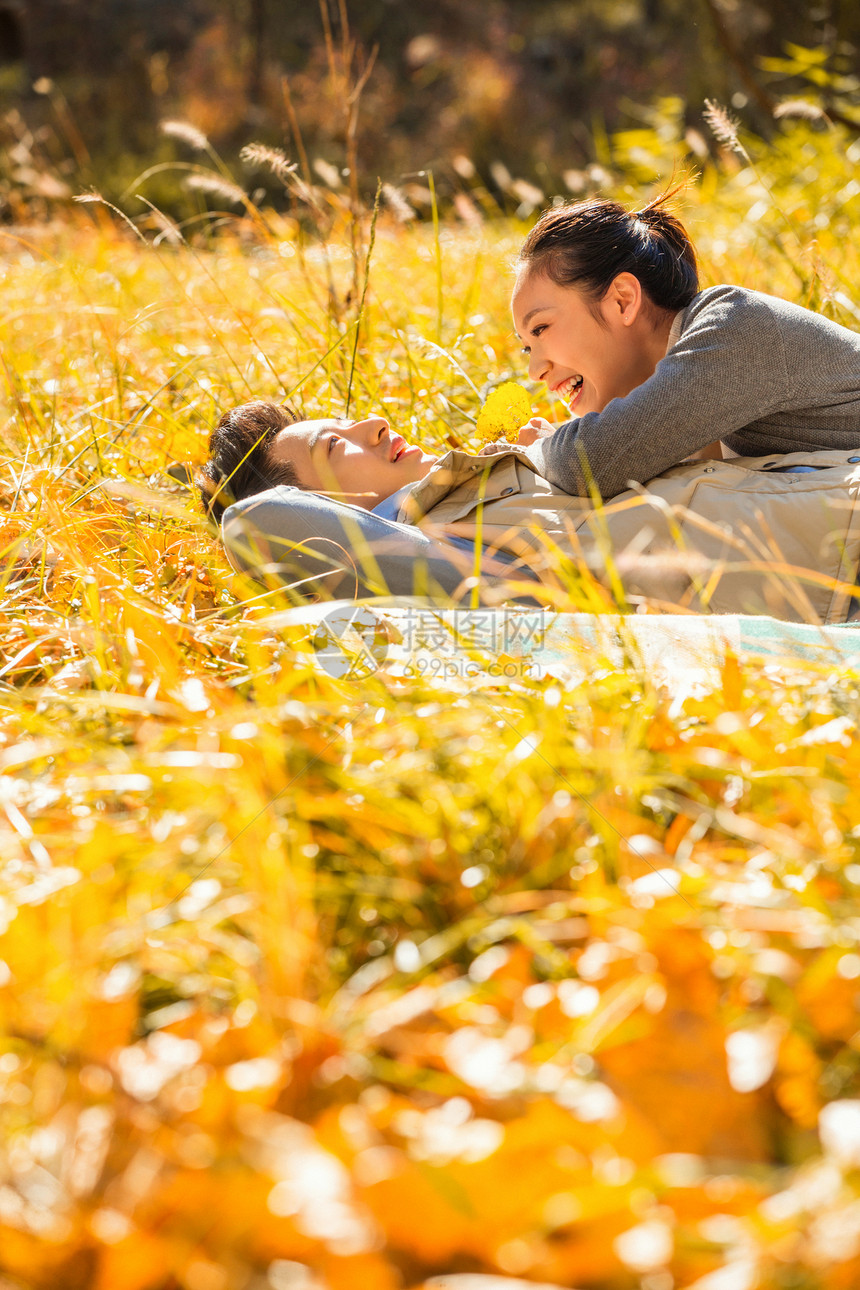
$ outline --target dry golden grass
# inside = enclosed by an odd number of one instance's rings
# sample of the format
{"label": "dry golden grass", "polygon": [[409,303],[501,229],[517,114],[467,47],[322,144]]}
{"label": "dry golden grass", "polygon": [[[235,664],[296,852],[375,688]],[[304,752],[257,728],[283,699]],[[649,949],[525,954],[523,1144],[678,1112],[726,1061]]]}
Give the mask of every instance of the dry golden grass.
{"label": "dry golden grass", "polygon": [[[142,246],[124,226],[84,224],[4,235],[2,343],[7,403],[0,526],[3,569],[0,690],[0,1274],[6,1287],[75,1290],[411,1290],[513,1290],[518,1278],[558,1287],[847,1290],[860,1278],[860,1103],[857,676],[846,668],[780,669],[728,658],[716,685],[683,696],[657,686],[640,667],[596,669],[574,686],[560,677],[476,686],[405,678],[384,667],[361,682],[333,679],[314,665],[306,627],[272,628],[273,603],[233,576],[195,509],[164,474],[170,462],[200,460],[216,413],[250,396],[284,398],[313,414],[341,411],[351,382],[354,409],[383,408],[396,427],[440,450],[470,433],[485,381],[523,377],[508,318],[506,265],[522,231],[514,226],[406,228],[380,216],[354,373],[355,278],[346,230],[301,256],[294,225],[269,214],[229,225],[208,247]],[[742,281],[848,315],[857,269],[855,199],[840,155],[800,122],[787,149],[761,161],[795,232],[788,233],[750,169],[704,180],[688,201],[708,281]],[[806,147],[815,176],[794,174]]]}

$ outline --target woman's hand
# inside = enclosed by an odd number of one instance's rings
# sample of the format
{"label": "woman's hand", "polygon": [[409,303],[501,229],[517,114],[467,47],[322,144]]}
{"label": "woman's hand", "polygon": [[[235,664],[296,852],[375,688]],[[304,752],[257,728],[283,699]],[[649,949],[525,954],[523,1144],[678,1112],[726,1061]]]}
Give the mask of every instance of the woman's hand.
{"label": "woman's hand", "polygon": [[536,416],[531,418],[529,422],[519,430],[518,444],[527,446],[541,439],[547,438],[553,434],[556,427],[544,419]]}
{"label": "woman's hand", "polygon": [[[529,446],[539,440],[547,437],[553,433],[556,428],[544,419],[539,417],[533,417],[527,424],[519,429],[517,435],[516,446]],[[503,440],[491,442],[483,447],[477,455],[490,455],[509,450],[513,446],[510,442]]]}

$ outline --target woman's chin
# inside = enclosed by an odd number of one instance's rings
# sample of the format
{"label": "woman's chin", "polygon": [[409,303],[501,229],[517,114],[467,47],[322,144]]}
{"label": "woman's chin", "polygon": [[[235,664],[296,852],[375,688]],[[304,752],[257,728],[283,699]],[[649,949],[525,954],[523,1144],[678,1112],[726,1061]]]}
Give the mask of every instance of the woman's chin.
{"label": "woman's chin", "polygon": [[591,397],[581,396],[576,402],[574,407],[570,411],[571,418],[580,418],[586,414],[595,413],[601,413],[605,408],[608,400],[602,400],[597,397]]}
{"label": "woman's chin", "polygon": [[579,389],[567,403],[568,413],[571,418],[578,418],[589,412],[597,410],[595,406],[595,399],[591,391],[583,385]]}

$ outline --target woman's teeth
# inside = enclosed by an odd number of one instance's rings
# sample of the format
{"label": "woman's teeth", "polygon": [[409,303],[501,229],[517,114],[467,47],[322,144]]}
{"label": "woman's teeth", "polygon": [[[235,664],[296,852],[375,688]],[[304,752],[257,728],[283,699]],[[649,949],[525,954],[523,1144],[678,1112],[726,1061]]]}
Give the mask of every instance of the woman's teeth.
{"label": "woman's teeth", "polygon": [[558,388],[557,392],[562,399],[569,401],[577,395],[583,383],[583,377],[578,376],[569,378]]}

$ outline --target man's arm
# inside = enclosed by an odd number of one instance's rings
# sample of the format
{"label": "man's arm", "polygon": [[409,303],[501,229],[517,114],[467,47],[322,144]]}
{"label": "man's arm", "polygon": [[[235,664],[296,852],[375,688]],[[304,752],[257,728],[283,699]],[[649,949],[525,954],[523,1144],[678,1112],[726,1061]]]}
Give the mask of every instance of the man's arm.
{"label": "man's arm", "polygon": [[[396,595],[462,599],[470,595],[473,560],[471,554],[441,541],[431,539],[420,528],[388,520],[357,507],[297,488],[283,485],[228,507],[222,520],[222,536],[231,564],[262,581],[284,586],[302,600],[318,595],[325,599]],[[505,581],[505,566],[488,556],[482,562],[482,584],[490,588]]]}

